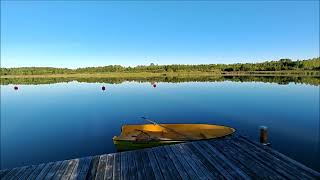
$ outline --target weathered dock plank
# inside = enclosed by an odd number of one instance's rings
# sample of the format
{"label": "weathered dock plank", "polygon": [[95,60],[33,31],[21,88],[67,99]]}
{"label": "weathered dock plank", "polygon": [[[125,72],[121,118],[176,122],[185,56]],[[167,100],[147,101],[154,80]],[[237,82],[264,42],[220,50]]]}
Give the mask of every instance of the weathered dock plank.
{"label": "weathered dock plank", "polygon": [[213,165],[225,178],[229,179],[236,179],[234,178],[241,179],[250,179],[250,178],[247,174],[242,171],[235,165],[225,157],[215,148],[203,142],[200,142],[196,143],[190,143],[190,145],[192,145]]}
{"label": "weathered dock plank", "polygon": [[115,153],[114,158],[113,173],[113,180],[120,179],[121,171],[121,162],[120,153]]}
{"label": "weathered dock plank", "polygon": [[78,161],[78,159],[72,159],[74,160],[70,160],[67,167],[66,168],[61,178],[61,180],[67,180],[71,177],[73,169],[74,169]]}
{"label": "weathered dock plank", "polygon": [[145,177],[149,177],[151,179],[156,179],[150,160],[148,156],[147,150],[139,150],[138,152],[137,150],[138,158],[137,162],[141,162],[138,164],[140,164],[142,168],[141,171],[142,169],[142,175],[143,173]]}
{"label": "weathered dock plank", "polygon": [[57,180],[57,179],[61,179],[61,178],[67,167],[69,163],[69,160],[65,160],[65,162],[64,160],[56,170],[56,172],[55,172],[53,177],[52,178],[52,179]]}
{"label": "weathered dock plank", "polygon": [[14,176],[13,175],[11,179],[19,179],[24,172],[28,169],[28,166],[23,166],[25,167],[21,167],[19,171],[16,172]]}
{"label": "weathered dock plank", "polygon": [[269,153],[273,156],[279,158],[279,160],[290,165],[290,166],[294,168],[298,171],[302,172],[309,175],[314,178],[318,178],[320,177],[320,173],[294,160],[273,149],[268,147],[262,146],[258,143],[254,141],[252,141],[247,138],[243,136],[239,136],[240,139],[244,140],[245,143],[254,145],[258,148],[264,149],[263,150],[267,153]]}
{"label": "weathered dock plank", "polygon": [[16,172],[16,170],[17,172],[19,168],[14,168],[10,170],[9,170],[5,173],[1,179],[2,180],[6,180],[11,178]]}
{"label": "weathered dock plank", "polygon": [[9,172],[11,171],[7,169],[3,170],[0,170],[0,179],[1,179]]}
{"label": "weathered dock plank", "polygon": [[51,169],[50,169],[46,175],[46,177],[44,178],[49,179],[53,178],[59,168],[62,163],[62,161],[59,161],[55,163],[54,164]]}
{"label": "weathered dock plank", "polygon": [[100,156],[99,162],[98,164],[97,171],[95,179],[99,180],[103,180],[104,179],[106,166],[107,160],[107,154]]}
{"label": "weathered dock plank", "polygon": [[181,179],[181,178],[178,172],[169,158],[167,154],[162,151],[162,148],[164,147],[158,147],[151,150],[154,152],[157,161],[159,165],[161,171],[165,178],[166,179]]}
{"label": "weathered dock plank", "polygon": [[35,179],[40,173],[45,166],[47,164],[43,163],[39,165],[31,172],[31,173],[28,177],[28,179]]}
{"label": "weathered dock plank", "polygon": [[94,156],[90,162],[89,169],[87,173],[86,179],[95,179],[98,165],[99,163],[100,156]]}
{"label": "weathered dock plank", "polygon": [[107,160],[105,172],[105,178],[103,179],[107,180],[111,180],[113,179],[113,175],[114,161],[114,154],[108,154],[107,156]]}
{"label": "weathered dock plank", "polygon": [[[218,149],[223,155],[225,157],[234,164],[242,171],[248,175],[252,178],[254,179],[258,178],[259,172],[258,174],[257,169],[254,169],[254,167],[251,171],[250,166],[250,164],[245,163],[245,162],[242,155],[237,153],[236,151],[228,148],[228,146],[220,145],[216,140],[213,145],[214,145],[214,147]],[[209,142],[204,142],[207,143]]]}
{"label": "weathered dock plank", "polygon": [[148,157],[150,161],[151,166],[153,170],[154,175],[156,180],[160,180],[164,179],[163,175],[162,174],[159,166],[153,152],[151,152],[153,151],[149,149],[145,150],[147,151]]}
{"label": "weathered dock plank", "polygon": [[125,180],[125,179],[129,179],[130,173],[129,175],[128,159],[129,152],[122,152],[120,153],[121,163],[121,169],[120,174],[121,172],[120,176],[121,175],[120,179]]}
{"label": "weathered dock plank", "polygon": [[283,177],[288,177],[290,179],[296,179],[292,175],[283,170],[282,168],[278,166],[278,164],[273,161],[267,160],[263,160],[265,159],[261,156],[266,156],[263,154],[260,156],[255,153],[255,152],[243,147],[242,144],[240,144],[236,142],[232,141],[227,141],[230,143],[236,146],[236,148],[240,149],[244,153],[246,153],[252,157],[257,161],[261,163],[264,166],[268,167],[274,171],[278,174]]}
{"label": "weathered dock plank", "polygon": [[135,162],[135,155],[134,157],[135,152],[128,152],[127,161],[129,173],[128,177],[130,178],[128,179],[136,179],[134,180],[138,179],[137,167],[136,166],[134,160]]}
{"label": "weathered dock plank", "polygon": [[70,178],[70,180],[81,179],[85,179],[88,173],[90,165],[90,163],[93,158],[92,156],[88,156],[90,157],[80,158],[78,162],[77,162],[78,164],[74,169],[72,174]]}
{"label": "weathered dock plank", "polygon": [[24,167],[16,168],[13,169],[5,175],[2,179],[4,180],[8,180],[15,179],[20,178],[16,176],[19,176],[22,172],[23,174],[24,170],[28,167],[25,166]]}
{"label": "weathered dock plank", "polygon": [[183,144],[178,144],[177,146],[180,151],[186,159],[190,166],[195,170],[197,174],[200,178],[201,179],[215,179],[221,175],[219,175],[215,176],[214,171],[210,171],[206,165],[206,164],[203,163],[202,159],[198,159],[200,158],[196,156],[197,155],[193,153]]}
{"label": "weathered dock plank", "polygon": [[42,170],[40,172],[35,179],[38,180],[46,179],[45,178],[45,177],[49,171],[56,162],[51,162],[47,164],[46,164]]}
{"label": "weathered dock plank", "polygon": [[225,149],[225,154],[229,154],[229,159],[233,158],[240,163],[245,166],[249,170],[247,171],[251,171],[255,173],[257,178],[262,177],[260,178],[275,179],[284,179],[284,178],[270,168],[266,166],[265,166],[254,158],[242,150],[229,143],[228,140],[221,141],[217,140],[219,141],[209,141],[213,146],[217,146],[214,144],[218,144],[221,149]]}
{"label": "weathered dock plank", "polygon": [[196,173],[186,160],[183,155],[179,152],[177,148],[173,146],[167,146],[173,153],[176,156],[177,160],[176,160],[178,164],[179,161],[181,165],[190,178],[191,179],[200,179]]}
{"label": "weathered dock plank", "polygon": [[320,173],[276,151],[269,147],[264,146],[245,137],[241,136],[234,136],[221,139],[217,139],[205,141],[198,141],[139,150],[85,157],[81,158],[47,163],[4,170],[0,170],[0,176],[1,180],[12,179],[44,179],[71,180],[78,179],[115,180],[136,179],[140,180],[147,179],[154,179],[158,180],[167,179],[320,179]]}
{"label": "weathered dock plank", "polygon": [[190,179],[190,178],[186,172],[186,171],[183,167],[180,162],[177,158],[173,152],[169,147],[170,146],[163,146],[163,148],[166,152],[164,153],[168,154],[169,157],[172,162],[177,170],[177,171],[183,180],[184,179]]}
{"label": "weathered dock plank", "polygon": [[37,165],[30,165],[32,166],[28,166],[28,168],[23,172],[19,178],[16,179],[20,180],[23,180],[28,179],[28,178],[33,171],[37,168]]}
{"label": "weathered dock plank", "polygon": [[298,170],[296,169],[282,161],[266,152],[262,151],[261,149],[250,144],[246,144],[243,140],[236,138],[235,138],[233,143],[237,144],[238,148],[240,146],[241,148],[253,153],[257,158],[259,160],[268,165],[273,167],[275,169],[281,174],[283,174],[287,177],[292,177],[292,179],[298,179],[304,176],[305,178],[309,178],[311,177],[307,175],[300,171],[296,171]]}

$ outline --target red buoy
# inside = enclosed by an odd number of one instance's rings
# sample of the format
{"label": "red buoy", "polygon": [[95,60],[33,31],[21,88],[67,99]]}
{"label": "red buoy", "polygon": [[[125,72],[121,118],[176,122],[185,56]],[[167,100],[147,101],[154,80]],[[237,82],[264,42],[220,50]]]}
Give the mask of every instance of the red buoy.
{"label": "red buoy", "polygon": [[104,86],[102,86],[102,90],[105,91],[106,89],[106,87]]}
{"label": "red buoy", "polygon": [[18,87],[16,86],[14,86],[14,90],[18,90]]}

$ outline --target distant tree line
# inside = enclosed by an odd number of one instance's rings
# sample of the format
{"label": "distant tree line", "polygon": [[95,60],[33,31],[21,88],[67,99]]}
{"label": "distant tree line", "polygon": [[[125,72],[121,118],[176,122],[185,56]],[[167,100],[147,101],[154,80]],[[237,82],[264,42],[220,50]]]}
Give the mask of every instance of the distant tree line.
{"label": "distant tree line", "polygon": [[62,78],[64,77],[56,78],[1,78],[1,85],[20,84],[30,84],[34,85],[43,84],[49,84],[74,81],[90,83],[99,83],[118,84],[129,81],[140,82],[148,82],[152,83],[157,82],[167,82],[171,83],[192,82],[220,82],[224,81],[243,82],[256,82],[275,83],[279,84],[298,83],[314,85],[320,85],[320,77],[308,77],[286,76],[194,76],[190,77],[182,76],[161,76],[159,77],[147,77],[143,78],[139,77],[126,77],[100,78],[91,77],[85,78]]}
{"label": "distant tree line", "polygon": [[33,75],[56,74],[77,74],[86,73],[90,74],[97,73],[120,72],[129,73],[137,73],[142,72],[161,73],[184,72],[211,72],[219,74],[223,74],[223,72],[239,72],[262,71],[320,71],[320,57],[312,59],[293,61],[290,59],[281,59],[278,61],[270,61],[259,63],[248,63],[226,64],[211,64],[189,65],[178,64],[172,65],[156,65],[152,63],[147,66],[141,65],[134,67],[125,67],[118,65],[112,65],[100,67],[90,67],[73,69],[63,68],[41,67],[30,67],[8,68],[1,68],[1,75]]}

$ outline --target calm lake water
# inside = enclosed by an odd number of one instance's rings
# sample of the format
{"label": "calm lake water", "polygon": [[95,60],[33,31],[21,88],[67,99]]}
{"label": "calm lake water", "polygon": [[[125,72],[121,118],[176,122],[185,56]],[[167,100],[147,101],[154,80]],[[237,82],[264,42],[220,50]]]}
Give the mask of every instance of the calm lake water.
{"label": "calm lake water", "polygon": [[[112,141],[112,137],[119,134],[121,126],[125,124],[137,124],[146,123],[139,117],[146,116],[162,123],[205,123],[226,125],[236,128],[237,132],[247,135],[254,140],[258,140],[259,126],[264,125],[269,127],[269,134],[272,147],[285,154],[315,169],[320,170],[320,154],[319,90],[320,85],[313,85],[289,83],[282,85],[276,83],[223,81],[217,82],[188,82],[178,83],[158,82],[155,88],[148,82],[123,82],[119,84],[78,82],[73,81],[51,84],[29,85],[18,85],[19,90],[14,90],[14,84],[1,85],[1,169],[86,156],[115,152],[115,148]],[[106,86],[106,90],[102,91],[101,86]]]}

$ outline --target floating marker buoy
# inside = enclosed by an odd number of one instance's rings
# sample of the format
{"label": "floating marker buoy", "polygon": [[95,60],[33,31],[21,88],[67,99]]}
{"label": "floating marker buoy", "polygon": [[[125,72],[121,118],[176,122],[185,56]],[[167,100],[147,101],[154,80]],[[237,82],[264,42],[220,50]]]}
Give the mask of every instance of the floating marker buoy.
{"label": "floating marker buoy", "polygon": [[154,89],[157,85],[155,84],[153,84]]}
{"label": "floating marker buoy", "polygon": [[101,90],[102,89],[104,92],[106,90],[105,86],[102,86]]}
{"label": "floating marker buoy", "polygon": [[18,87],[16,86],[14,86],[14,90],[18,90]]}

